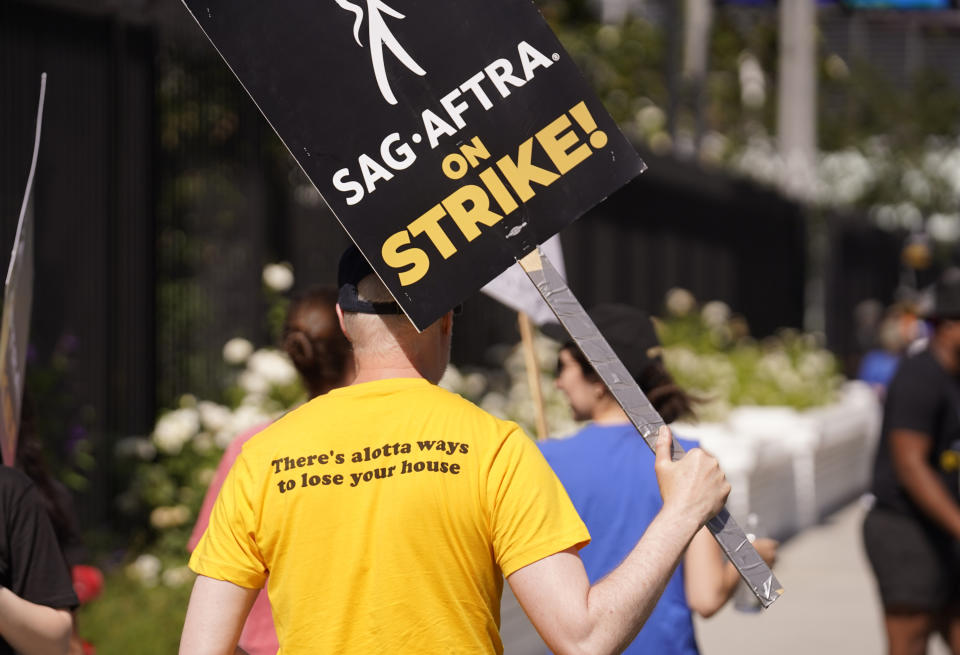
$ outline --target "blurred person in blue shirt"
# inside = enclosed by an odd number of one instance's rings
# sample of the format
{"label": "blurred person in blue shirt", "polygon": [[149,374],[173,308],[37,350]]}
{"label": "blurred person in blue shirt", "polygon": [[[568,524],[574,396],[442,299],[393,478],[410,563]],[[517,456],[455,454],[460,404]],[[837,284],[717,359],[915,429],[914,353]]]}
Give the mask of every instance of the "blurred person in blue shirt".
{"label": "blurred person in blue shirt", "polygon": [[[654,468],[654,454],[579,349],[558,325],[544,327],[545,334],[565,343],[559,354],[557,386],[566,395],[575,419],[592,421],[571,438],[553,440],[540,444],[543,453],[564,486],[592,537],[591,543],[580,552],[591,583],[603,577],[623,560],[662,506]],[[692,610],[707,618],[719,610],[732,596],[740,581],[739,573],[725,558],[710,532],[704,527],[692,540],[685,555],[640,633],[624,653],[656,653],[660,655],[696,655],[698,651],[692,619]],[[664,366],[660,353],[661,347],[650,318],[644,311],[625,305],[609,304],[595,307],[588,314],[667,424],[693,413],[693,399],[677,385]],[[775,560],[777,542],[760,538],[754,545],[769,565]],[[677,437],[686,451],[699,446],[696,442]]]}

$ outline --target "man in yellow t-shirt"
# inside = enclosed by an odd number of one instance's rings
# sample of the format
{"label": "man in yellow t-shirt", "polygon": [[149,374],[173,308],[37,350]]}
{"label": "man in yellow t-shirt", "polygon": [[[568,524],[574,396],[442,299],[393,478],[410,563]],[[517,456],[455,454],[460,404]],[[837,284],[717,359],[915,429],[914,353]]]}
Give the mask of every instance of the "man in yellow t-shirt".
{"label": "man in yellow t-shirt", "polygon": [[266,578],[282,653],[502,653],[498,611],[504,576],[540,633],[553,651],[612,652],[634,636],[650,612],[690,538],[721,506],[729,488],[713,459],[697,450],[671,463],[669,441],[663,438],[656,463],[665,505],[633,553],[609,576],[591,588],[577,552],[590,538],[561,486],[531,440],[513,423],[498,420],[468,402],[435,386],[448,363],[452,312],[418,335],[358,251],[350,248],[341,261],[339,310],[343,330],[354,346],[357,377],[353,384],[315,399],[291,413],[246,443],[217,500],[208,529],[189,562],[199,575],[189,605],[180,650],[181,654],[233,653],[246,612]]}

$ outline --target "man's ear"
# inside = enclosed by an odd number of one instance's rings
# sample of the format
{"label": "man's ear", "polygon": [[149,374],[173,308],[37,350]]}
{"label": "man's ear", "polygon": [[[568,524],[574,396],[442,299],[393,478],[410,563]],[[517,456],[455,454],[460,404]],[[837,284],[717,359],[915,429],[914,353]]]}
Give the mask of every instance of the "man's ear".
{"label": "man's ear", "polygon": [[338,302],[335,306],[336,313],[338,318],[338,321],[341,331],[347,339],[347,340],[352,342],[351,336],[348,333],[346,328],[344,318],[344,314]]}
{"label": "man's ear", "polygon": [[452,331],[453,319],[453,311],[451,310],[444,315],[441,320],[441,324],[442,334],[445,336],[449,335]]}

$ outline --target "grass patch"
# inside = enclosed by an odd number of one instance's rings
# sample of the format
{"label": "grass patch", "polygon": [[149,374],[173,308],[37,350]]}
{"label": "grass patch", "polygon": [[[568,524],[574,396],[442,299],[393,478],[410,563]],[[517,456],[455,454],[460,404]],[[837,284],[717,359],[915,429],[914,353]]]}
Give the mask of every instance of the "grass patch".
{"label": "grass patch", "polygon": [[167,655],[177,652],[192,583],[170,588],[162,584],[149,588],[127,577],[121,569],[106,576],[103,594],[79,611],[78,624],[80,635],[96,647],[98,655]]}

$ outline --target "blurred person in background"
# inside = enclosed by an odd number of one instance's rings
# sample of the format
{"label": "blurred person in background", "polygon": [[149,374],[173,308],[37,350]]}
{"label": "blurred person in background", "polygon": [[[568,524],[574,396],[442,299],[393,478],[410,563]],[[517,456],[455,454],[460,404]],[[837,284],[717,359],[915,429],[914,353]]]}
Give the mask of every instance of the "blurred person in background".
{"label": "blurred person in background", "polygon": [[[25,392],[22,401],[21,419],[18,448],[16,452],[15,467],[26,474],[38,492],[41,503],[52,525],[58,546],[68,567],[79,606],[89,602],[99,595],[103,586],[102,572],[97,568],[88,564],[89,556],[83,542],[72,496],[66,486],[52,475],[44,455],[43,446],[37,436],[33,403],[29,393]],[[91,655],[96,652],[93,646],[80,638],[77,627],[76,611],[72,615],[73,628],[70,640],[69,655]]]}
{"label": "blurred person in background", "polygon": [[69,572],[41,494],[25,473],[10,467],[0,465],[0,523],[3,533],[0,543],[0,655],[65,655],[69,652],[72,629],[71,610],[78,605]]}
{"label": "blurred person in background", "polygon": [[[284,324],[281,347],[290,358],[300,375],[310,399],[347,384],[353,378],[353,363],[350,345],[340,329],[336,312],[337,289],[324,287],[312,287],[293,299]],[[245,623],[238,646],[249,655],[276,655],[279,645],[265,586],[258,595]],[[187,547],[192,552],[206,529],[218,494],[231,467],[247,441],[266,427],[265,423],[237,436],[225,450],[205,497]]]}
{"label": "blurred person in background", "polygon": [[[573,437],[541,443],[541,450],[566,489],[592,537],[591,543],[580,552],[591,583],[601,578],[618,565],[663,506],[654,470],[654,454],[580,350],[556,323],[543,331],[564,344],[559,354],[556,385],[567,397],[575,419],[592,421]],[[710,532],[704,527],[694,537],[660,599],[640,633],[623,652],[695,655],[698,651],[692,619],[692,610],[705,617],[713,615],[732,597],[740,582],[739,573],[724,555]],[[692,416],[694,399],[677,385],[664,366],[652,320],[644,311],[625,305],[602,304],[589,311],[590,317],[666,423]],[[774,562],[778,542],[760,538],[753,544],[769,566]],[[676,437],[686,451],[699,446],[696,442]]]}
{"label": "blurred person in background", "polygon": [[960,464],[960,269],[949,269],[936,285],[930,317],[934,332],[925,348],[903,359],[887,391],[880,442],[877,450],[872,491],[876,501],[863,523],[864,543],[878,586],[883,606],[890,655],[918,655],[925,653],[929,637],[935,631],[941,632],[954,654],[960,654]]}
{"label": "blurred person in background", "polygon": [[886,389],[894,375],[906,346],[909,342],[904,333],[901,311],[894,306],[885,316],[877,327],[873,346],[864,355],[858,368],[857,379],[865,382],[871,386],[882,399],[885,395]]}

